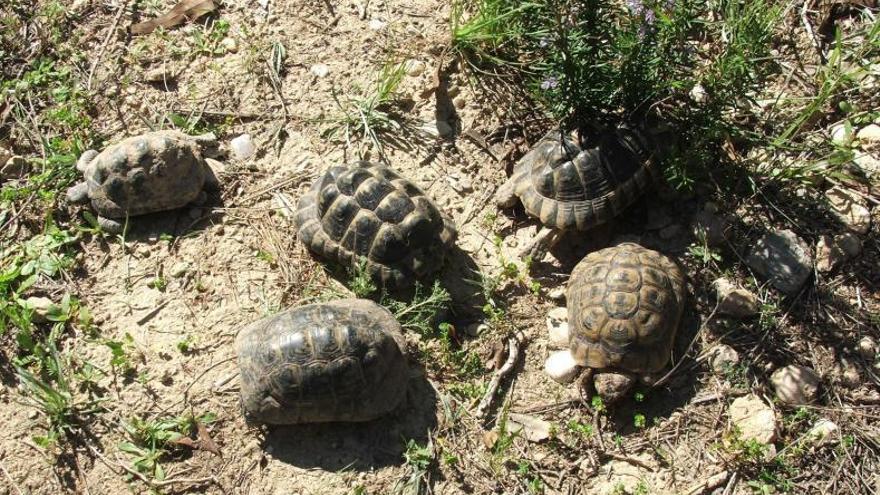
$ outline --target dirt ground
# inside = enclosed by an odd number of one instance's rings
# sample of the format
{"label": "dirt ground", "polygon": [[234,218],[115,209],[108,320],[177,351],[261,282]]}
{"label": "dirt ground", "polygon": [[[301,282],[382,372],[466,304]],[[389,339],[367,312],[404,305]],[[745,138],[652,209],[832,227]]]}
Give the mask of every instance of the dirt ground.
{"label": "dirt ground", "polygon": [[[491,196],[545,123],[522,109],[502,106],[498,88],[479,85],[448,53],[450,5],[441,0],[343,2],[310,0],[226,1],[214,16],[230,23],[222,54],[176,57],[170,54],[193,48],[189,40],[198,23],[151,35],[131,37],[124,28],[175,3],[75,1],[91,60],[98,60],[92,82],[97,95],[96,131],[113,141],[148,130],[170,114],[196,114],[222,128],[221,142],[249,133],[258,149],[254,159],[222,159],[221,190],[206,206],[137,218],[124,243],[110,237],[87,239],[69,279],[46,289],[50,295],[72,290],[92,313],[102,336],[121,341],[131,338],[136,376],[102,378],[110,400],[101,420],[90,426],[91,439],[60,460],[30,440],[42,419],[22,404],[9,381],[0,392],[1,494],[91,493],[387,494],[413,472],[403,457],[409,439],[434,446],[435,460],[427,475],[429,491],[438,494],[527,493],[531,492],[557,494],[654,493],[658,494],[751,493],[762,470],[742,468],[721,445],[732,427],[727,412],[730,401],[751,391],[772,401],[766,378],[775,367],[790,363],[811,364],[823,378],[823,397],[805,419],[774,405],[781,420],[778,450],[795,444],[816,418],[831,418],[852,441],[844,450],[806,448],[784,472],[792,489],[813,493],[875,493],[877,461],[878,378],[872,365],[851,356],[861,336],[879,337],[875,230],[863,237],[865,255],[832,276],[817,274],[816,283],[795,299],[784,301],[742,269],[727,274],[755,288],[765,304],[780,304],[775,327],[709,317],[714,305],[710,284],[717,272],[688,255],[692,220],[708,201],[720,202],[733,227],[723,252],[740,257],[766,229],[785,224],[811,238],[840,228],[824,213],[805,222],[797,198],[773,196],[780,212],[748,201],[728,202],[709,186],[685,195],[659,185],[611,227],[573,240],[534,266],[532,276],[543,287],[538,295],[514,280],[500,290],[507,306],[504,324],[462,339],[463,349],[486,356],[511,328],[523,334],[523,356],[485,421],[474,417],[476,403],[450,391],[461,382],[420,361],[418,336],[409,334],[413,372],[406,404],[389,416],[371,423],[264,428],[246,427],[239,408],[233,344],[236,332],[249,322],[282,309],[349,292],[297,243],[294,227],[278,210],[272,195],[283,192],[296,199],[325,168],[357,158],[364,145],[334,141],[322,135],[339,111],[333,97],[369,87],[381,65],[390,59],[423,62],[424,70],[409,70],[400,87],[402,131],[385,148],[387,163],[425,190],[459,227],[458,249],[440,276],[455,300],[448,320],[461,330],[483,322],[479,303],[463,281],[475,270],[497,275],[503,258],[512,261],[538,228],[521,210],[498,212]],[[586,252],[626,238],[680,258],[688,274],[692,296],[674,356],[684,362],[668,382],[601,415],[582,402],[574,386],[557,385],[542,370],[550,351],[544,316],[565,303],[549,296],[565,284],[571,268]],[[185,414],[217,414],[208,429],[221,454],[196,449],[163,460],[166,481],[148,483],[125,471],[131,461],[116,447],[125,438],[120,426],[126,418]],[[558,439],[540,443],[517,437],[502,455],[489,439],[503,408],[541,418],[559,428]],[[749,370],[740,384],[710,372],[706,352],[721,341],[737,349]],[[65,349],[94,363],[109,363],[111,350],[85,335],[76,335]],[[266,62],[276,41],[286,47],[286,72],[274,84]],[[453,125],[454,136],[437,138],[417,131],[439,119]],[[860,377],[856,384],[843,385],[839,365],[846,356]],[[590,425],[593,435],[577,435],[570,424]],[[328,66],[327,75],[315,75],[316,63]],[[700,484],[714,475],[722,482],[709,487]],[[468,383],[485,385],[492,371]],[[635,426],[634,415],[644,415],[645,425]],[[373,148],[365,158],[379,159]],[[177,350],[184,340],[191,350]]]}

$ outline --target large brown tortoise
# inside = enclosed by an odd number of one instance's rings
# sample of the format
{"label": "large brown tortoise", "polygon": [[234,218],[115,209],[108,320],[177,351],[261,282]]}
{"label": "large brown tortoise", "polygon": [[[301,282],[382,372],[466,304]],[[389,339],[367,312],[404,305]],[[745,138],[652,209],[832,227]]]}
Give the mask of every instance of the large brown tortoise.
{"label": "large brown tortoise", "polygon": [[348,165],[332,167],[316,180],[311,188],[299,201],[294,218],[302,242],[320,257],[351,267],[365,259],[367,272],[378,285],[393,290],[410,288],[417,279],[423,279],[440,268],[456,237],[456,229],[453,223],[422,190],[387,166],[362,161]]}
{"label": "large brown tortoise", "polygon": [[250,423],[279,424],[372,420],[395,409],[405,397],[409,375],[405,355],[405,342],[400,325],[388,310],[371,301],[360,299],[347,299],[298,307],[252,323],[240,331],[235,343],[239,364],[242,402],[246,420]]}
{"label": "large brown tortoise", "polygon": [[670,360],[674,341],[683,311],[686,294],[686,283],[684,274],[674,262],[660,253],[632,243],[625,243],[591,253],[575,267],[568,284],[567,304],[568,308],[570,352],[576,363],[596,372],[593,378],[597,391],[604,399],[613,401],[624,395],[633,383],[636,376],[649,376],[662,370]]}
{"label": "large brown tortoise", "polygon": [[495,200],[500,208],[510,208],[520,201],[529,215],[538,218],[544,226],[526,252],[535,259],[555,243],[561,231],[585,231],[605,223],[619,214],[647,189],[652,179],[651,175],[656,165],[654,137],[665,129],[657,125],[650,135],[630,125],[620,125],[614,129],[590,134],[575,132],[568,135],[558,130],[549,132],[515,165],[512,176],[496,191]]}
{"label": "large brown tortoise", "polygon": [[178,131],[155,131],[125,139],[99,152],[91,149],[82,154],[76,168],[83,173],[84,181],[70,188],[67,193],[67,200],[72,203],[84,203],[89,202],[98,216],[98,221],[102,228],[111,233],[121,233],[127,217],[175,209],[191,204],[201,204],[207,199],[205,189],[218,188],[217,180],[204,159],[217,153],[218,144],[213,134],[190,136]]}

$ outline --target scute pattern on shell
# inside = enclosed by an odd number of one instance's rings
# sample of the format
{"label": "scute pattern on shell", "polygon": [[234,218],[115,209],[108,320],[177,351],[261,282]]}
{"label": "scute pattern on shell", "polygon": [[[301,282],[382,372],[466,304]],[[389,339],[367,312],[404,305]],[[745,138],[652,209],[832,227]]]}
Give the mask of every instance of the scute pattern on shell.
{"label": "scute pattern on shell", "polygon": [[653,163],[646,138],[634,128],[621,126],[613,131],[600,134],[594,147],[585,147],[558,131],[551,131],[528,153],[518,162],[511,177],[515,193],[519,197],[527,212],[547,226],[563,230],[587,230],[604,223],[617,215],[634,201],[649,185]]}
{"label": "scute pattern on shell", "polygon": [[302,306],[258,321],[245,327],[236,338],[243,408],[248,421],[269,424],[290,424],[339,421],[365,421],[374,419],[396,408],[405,395],[408,378],[407,364],[404,355],[405,343],[400,326],[391,313],[374,302],[360,299],[349,299]]}
{"label": "scute pattern on shell", "polygon": [[625,243],[591,253],[574,268],[568,286],[568,310],[571,329],[570,348],[573,356],[580,365],[598,369],[615,368],[636,373],[653,373],[662,369],[668,362],[683,309],[686,295],[686,282],[682,271],[672,260],[657,252],[632,243]]}
{"label": "scute pattern on shell", "polygon": [[95,211],[101,215],[110,218],[123,218],[127,215],[133,216],[183,207],[195,200],[203,190],[206,179],[206,166],[196,142],[187,135],[177,131],[157,131],[129,138],[108,147],[96,156],[86,167],[84,175],[88,188],[88,196]]}
{"label": "scute pattern on shell", "polygon": [[295,218],[300,238],[311,251],[326,259],[348,266],[356,264],[361,256],[367,259],[367,271],[378,284],[392,289],[410,287],[415,279],[422,278],[439,269],[456,236],[455,226],[419,188],[386,166],[361,161],[347,166],[334,166],[322,175],[299,201]]}

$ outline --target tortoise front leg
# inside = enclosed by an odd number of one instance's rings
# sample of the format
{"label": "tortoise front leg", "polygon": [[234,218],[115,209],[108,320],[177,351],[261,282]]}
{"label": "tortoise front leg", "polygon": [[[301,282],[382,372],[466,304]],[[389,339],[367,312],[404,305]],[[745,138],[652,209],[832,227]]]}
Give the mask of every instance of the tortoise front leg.
{"label": "tortoise front leg", "polygon": [[111,234],[122,234],[125,228],[125,224],[119,220],[107,218],[108,217],[98,216],[97,221],[98,224],[104,232]]}

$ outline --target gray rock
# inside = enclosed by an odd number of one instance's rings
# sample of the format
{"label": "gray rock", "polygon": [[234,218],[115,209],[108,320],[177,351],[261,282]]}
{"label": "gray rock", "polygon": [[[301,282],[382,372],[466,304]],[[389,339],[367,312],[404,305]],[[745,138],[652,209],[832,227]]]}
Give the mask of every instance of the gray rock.
{"label": "gray rock", "polygon": [[547,297],[552,300],[558,302],[564,302],[566,299],[565,287],[557,287],[547,292]]}
{"label": "gray rock", "polygon": [[713,286],[716,292],[719,313],[739,318],[746,318],[758,314],[760,310],[760,304],[756,295],[746,289],[736,287],[733,283],[723,277],[713,281]]}
{"label": "gray rock", "polygon": [[719,375],[723,375],[727,373],[740,362],[740,358],[736,350],[725,344],[719,344],[710,350],[709,359],[712,370]]}
{"label": "gray rock", "polygon": [[786,295],[793,295],[797,294],[810,276],[812,269],[812,262],[806,243],[790,230],[781,230],[766,235],[757,242],[747,261],[748,265],[761,276],[766,279],[775,287]]}
{"label": "gray rock", "polygon": [[169,275],[174,278],[179,278],[185,275],[189,269],[189,263],[181,261],[173,265],[169,272]]}
{"label": "gray rock", "polygon": [[871,178],[880,173],[880,158],[870,153],[857,153],[853,159],[852,163],[858,171],[862,173],[869,178]]}
{"label": "gray rock", "polygon": [[856,235],[852,233],[845,233],[834,237],[834,244],[849,258],[854,258],[861,254],[862,248],[862,244],[860,238]]}
{"label": "gray rock", "polygon": [[809,404],[815,401],[818,397],[820,380],[816,373],[810,368],[798,365],[790,365],[779,369],[772,374],[770,380],[778,399],[783,403],[792,406],[796,406]]}
{"label": "gray rock", "polygon": [[803,439],[803,445],[810,447],[817,447],[837,443],[839,435],[839,427],[833,421],[822,418],[817,421],[814,425],[805,435]]}
{"label": "gray rock", "polygon": [[770,444],[776,440],[777,420],[775,412],[765,402],[755,395],[751,394],[735,399],[731,404],[729,410],[731,421],[739,432],[739,438],[745,441],[754,440],[762,444]]}
{"label": "gray rock", "polygon": [[423,124],[420,128],[423,132],[432,137],[437,138],[443,138],[451,136],[453,133],[453,128],[448,122],[441,120],[436,120],[436,121]]}
{"label": "gray rock", "polygon": [[848,189],[834,186],[825,193],[832,213],[849,229],[861,234],[867,233],[870,228],[870,211],[867,207],[864,199],[854,192]]}

